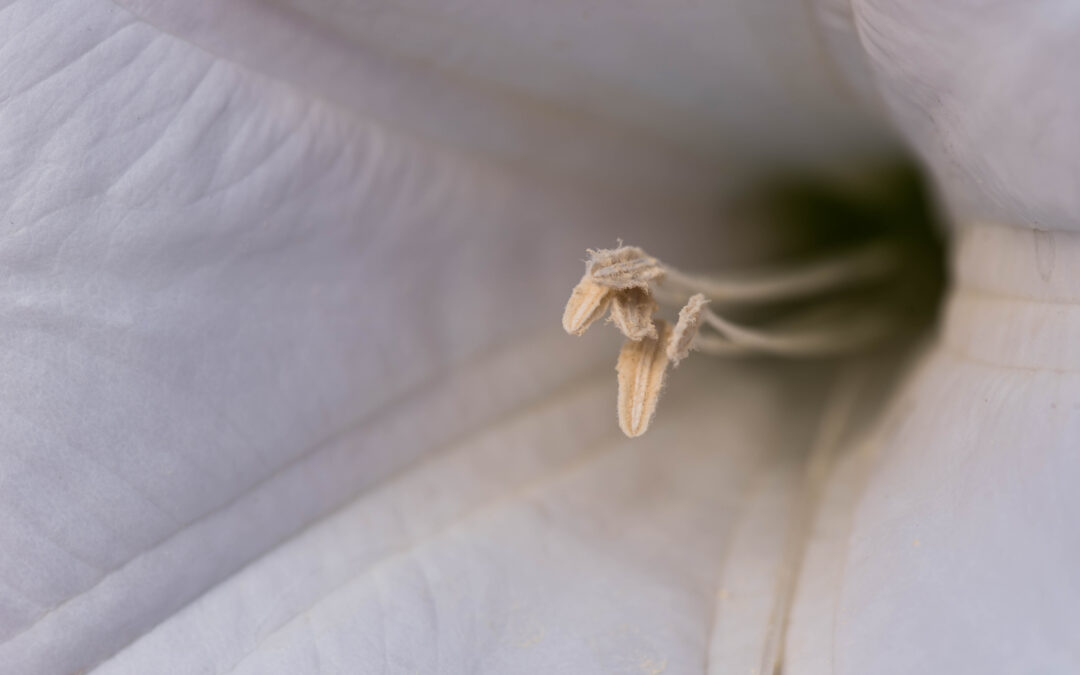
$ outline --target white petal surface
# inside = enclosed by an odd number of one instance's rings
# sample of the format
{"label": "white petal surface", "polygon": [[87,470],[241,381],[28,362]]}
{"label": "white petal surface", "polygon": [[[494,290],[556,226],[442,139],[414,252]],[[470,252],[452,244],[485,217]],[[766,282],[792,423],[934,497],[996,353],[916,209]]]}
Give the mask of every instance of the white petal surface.
{"label": "white petal surface", "polygon": [[845,82],[846,71],[862,65],[860,58],[827,52],[821,33],[829,18],[818,16],[811,4],[776,0],[670,1],[661,6],[650,0],[551,0],[547,2],[504,2],[497,0],[231,0],[117,0],[150,23],[185,40],[387,124],[404,127],[445,144],[479,150],[501,162],[604,186],[702,194],[766,168],[831,164],[841,157],[874,155],[892,147],[892,135]]}
{"label": "white petal surface", "polygon": [[[602,339],[572,344],[551,324],[580,265],[566,252],[641,231],[646,214],[603,206],[392,134],[330,104],[299,95],[291,86],[263,78],[156,30],[111,3],[15,2],[0,9],[0,44],[4,54],[0,117],[3,223],[2,417],[0,576],[3,580],[0,662],[8,672],[69,672],[101,659],[262,551],[338,504],[443,443],[553,388],[605,353]],[[554,330],[529,337],[542,324]]]}
{"label": "white petal surface", "polygon": [[855,517],[834,617],[833,662],[836,673],[1072,673],[1080,669],[1080,576],[1079,494],[1075,488],[1080,466],[1076,440],[1080,437],[1080,352],[1080,314],[1075,284],[1068,283],[1080,255],[1080,237],[1060,232],[1053,235],[1056,264],[1046,266],[1045,233],[982,225],[967,229],[959,239],[958,287],[952,292],[943,333],[893,405],[891,417],[882,428],[865,491]]}
{"label": "white petal surface", "polygon": [[[784,655],[790,673],[1065,673],[1080,670],[1077,492],[1080,244],[1064,231],[1078,226],[1076,93],[1070,78],[1080,16],[1070,3],[904,2],[786,2],[562,3],[197,0],[9,0],[0,6],[0,438],[0,672],[278,672],[741,672],[754,669],[772,636],[782,553],[823,383],[820,373],[763,365],[686,367],[674,373],[655,430],[633,444],[616,436],[612,340],[559,336],[557,319],[586,247],[626,240],[685,265],[731,258],[756,242],[716,228],[710,208],[726,187],[776,162],[809,164],[889,146],[870,114],[878,86],[894,118],[929,164],[959,220],[992,219],[1017,225],[964,231],[947,325],[875,437],[844,459],[831,481],[801,575]],[[874,64],[873,84],[860,64],[860,48]]]}
{"label": "white petal surface", "polygon": [[[611,425],[611,377],[587,378],[572,389],[449,448],[417,468],[389,482],[237,574],[99,668],[98,673],[233,671],[237,673],[350,672],[530,673],[555,671],[636,673],[699,672],[705,668],[712,622],[741,620],[738,606],[715,605],[723,561],[754,556],[736,534],[743,519],[769,524],[783,523],[783,517],[763,520],[744,498],[776,480],[774,466],[805,434],[809,415],[770,425],[772,410],[804,400],[811,390],[763,368],[712,367],[690,374],[671,386],[665,418],[641,440],[628,441]],[[730,597],[753,600],[753,589],[732,588]],[[745,613],[742,626],[764,628],[761,618]]]}
{"label": "white petal surface", "polygon": [[1080,60],[1080,6],[1067,0],[1033,0],[1021,2],[998,2],[994,0],[853,0],[859,33],[882,93],[911,144],[923,156],[949,204],[961,220],[983,219],[1039,229],[1080,230],[1080,199],[1076,158],[1080,147],[1080,87],[1076,86],[1075,64]]}
{"label": "white petal surface", "polygon": [[[558,317],[585,248],[626,236],[666,256],[691,261],[735,255],[741,244],[719,232],[700,205],[601,199],[591,189],[560,187],[385,127],[342,102],[316,96],[296,82],[263,74],[162,30],[114,3],[61,0],[47,5],[21,0],[0,7],[0,191],[4,280],[0,310],[0,431],[6,446],[0,462],[0,672],[51,673],[84,670],[115,653],[266,552],[340,506],[365,495],[420,460],[512,414],[529,423],[529,408],[614,355],[614,343],[592,336],[579,341],[558,334]],[[727,519],[699,523],[722,493],[698,484],[693,472],[678,467],[653,509],[642,516],[646,533],[678,528],[675,548],[706,546],[702,554],[661,551],[613,569],[614,588],[588,604],[607,618],[626,608],[611,599],[630,586],[655,587],[646,614],[675,594],[679,602],[664,618],[681,617],[691,628],[665,628],[657,637],[672,659],[704,659],[712,566],[718,563]],[[520,504],[507,522],[477,521],[476,541],[508,542],[504,558],[466,542],[460,552],[435,546],[431,556],[467,555],[476,572],[501,569],[539,576],[536,589],[552,588],[578,552],[598,577],[613,550],[575,543],[557,518],[551,535],[568,554],[552,562],[551,574],[519,565],[544,541],[514,537],[537,514]],[[632,477],[662,462],[657,440],[629,454],[624,487],[591,474],[555,504],[614,528],[638,495]],[[372,560],[401,545],[408,531],[376,522],[362,540]],[[366,586],[339,596],[358,622],[375,622],[379,610],[361,602]],[[774,442],[752,439],[737,444],[738,457],[767,456]],[[730,467],[733,482],[745,476],[722,454],[700,458],[715,475]],[[337,578],[317,571],[321,548],[297,552],[320,584]],[[183,641],[169,641],[157,664],[180,658]],[[495,585],[492,612],[515,598],[505,587]],[[452,468],[464,487],[482,464]],[[610,399],[599,419],[614,431],[612,374]],[[681,235],[673,242],[657,223],[678,222]],[[590,487],[610,489],[595,508],[587,500]],[[682,453],[707,453],[692,433]],[[484,478],[495,489],[508,488],[502,474]],[[771,414],[774,403],[758,400],[754,414]],[[224,664],[211,653],[199,667]],[[372,519],[394,516],[379,505]]]}
{"label": "white petal surface", "polygon": [[950,294],[945,329],[893,407],[874,454],[857,473],[869,474],[868,483],[848,488],[863,494],[850,529],[850,546],[835,557],[845,561],[838,593],[822,604],[835,609],[834,630],[821,633],[831,653],[816,656],[823,673],[1071,673],[1079,671],[1080,557],[1077,440],[1080,436],[1080,320],[1077,316],[1080,202],[1077,184],[1079,89],[1074,85],[1080,15],[1075,3],[1046,0],[1031,2],[857,0],[853,3],[859,34],[893,116],[928,165],[960,231],[954,256],[956,285]]}

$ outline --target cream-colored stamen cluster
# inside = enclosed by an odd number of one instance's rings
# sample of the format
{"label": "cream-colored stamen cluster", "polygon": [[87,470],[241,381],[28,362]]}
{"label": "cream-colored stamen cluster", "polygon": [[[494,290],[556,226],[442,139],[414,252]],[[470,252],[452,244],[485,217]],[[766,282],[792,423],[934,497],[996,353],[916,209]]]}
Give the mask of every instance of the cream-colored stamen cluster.
{"label": "cream-colored stamen cluster", "polygon": [[608,311],[608,321],[614,324],[626,338],[617,363],[619,387],[618,412],[620,427],[630,437],[638,436],[646,431],[654,413],[669,363],[677,363],[688,355],[698,329],[706,301],[703,295],[694,295],[681,313],[677,324],[673,327],[663,320],[653,318],[659,308],[650,283],[662,281],[666,271],[659,262],[637,247],[620,247],[615,249],[591,250],[585,274],[573,291],[563,316],[563,326],[568,333],[579,336]]}
{"label": "cream-colored stamen cluster", "polygon": [[[709,303],[761,304],[827,293],[846,286],[879,281],[895,271],[899,251],[887,244],[875,243],[831,259],[758,277],[739,279],[721,279],[690,276],[666,266],[637,247],[623,246],[613,249],[590,250],[585,274],[574,289],[563,315],[563,328],[570,334],[581,335],[605,314],[626,338],[617,362],[619,389],[617,410],[620,427],[628,437],[643,435],[653,417],[669,365],[678,365],[694,349],[717,355],[764,354],[795,356],[836,354],[865,346],[887,335],[897,324],[893,312],[819,302],[767,331],[738,324],[710,309]],[[683,304],[674,325],[654,317],[661,304]]]}

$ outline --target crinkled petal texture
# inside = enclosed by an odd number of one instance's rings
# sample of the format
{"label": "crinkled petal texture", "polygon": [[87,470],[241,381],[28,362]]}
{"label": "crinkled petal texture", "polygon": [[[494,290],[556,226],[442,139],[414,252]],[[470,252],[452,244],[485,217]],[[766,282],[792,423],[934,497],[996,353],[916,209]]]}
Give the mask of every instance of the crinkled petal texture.
{"label": "crinkled petal texture", "polygon": [[1025,228],[1080,231],[1080,193],[1077,189],[1077,151],[1080,146],[1080,87],[1074,86],[1075,74],[1072,66],[1080,57],[1080,6],[1066,0],[1033,0],[1029,2],[995,2],[991,0],[852,0],[858,32],[893,117],[927,164],[957,218],[989,220]]}
{"label": "crinkled petal texture", "polygon": [[[1070,235],[1019,229],[1076,227],[1074,96],[1064,74],[1037,81],[1032,73],[1067,71],[1073,15],[1065,3],[898,2],[825,0],[811,7],[783,1],[550,3],[280,0],[9,0],[0,3],[0,439],[0,673],[537,673],[755,673],[782,651],[788,673],[1064,673],[1078,670],[1077,494],[1079,245]],[[557,324],[587,248],[613,246],[619,237],[691,268],[768,245],[715,227],[716,176],[733,180],[780,161],[806,165],[890,144],[846,93],[873,101],[872,81],[962,219],[993,218],[1009,225],[965,229],[947,323],[879,427],[839,456],[798,568],[805,461],[832,378],[826,370],[789,364],[696,362],[669,373],[663,412],[645,437],[621,437],[615,418],[615,335],[566,336]],[[800,569],[789,621],[786,583]],[[1020,32],[1023,53],[998,49]]]}
{"label": "crinkled petal texture", "polygon": [[[614,411],[616,340],[563,335],[557,319],[586,249],[625,237],[692,263],[741,246],[712,224],[708,200],[645,198],[635,187],[699,161],[663,140],[590,132],[610,126],[524,102],[516,94],[472,92],[453,75],[407,67],[418,55],[369,54],[357,36],[325,33],[345,22],[299,16],[296,3],[196,3],[15,0],[0,7],[0,257],[4,271],[0,314],[0,671],[7,673],[128,672],[541,672],[681,672],[705,667],[718,580],[744,512],[742,496],[795,475],[766,478],[805,433],[809,420],[777,411],[812,409],[814,375],[766,367],[689,370],[670,386],[670,419],[635,445],[620,439]],[[682,229],[674,239],[655,224],[674,222]]]}

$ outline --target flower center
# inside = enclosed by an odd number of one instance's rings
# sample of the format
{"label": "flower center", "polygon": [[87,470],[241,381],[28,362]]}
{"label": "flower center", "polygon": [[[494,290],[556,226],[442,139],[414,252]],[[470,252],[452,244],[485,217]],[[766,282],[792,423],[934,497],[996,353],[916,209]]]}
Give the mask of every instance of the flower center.
{"label": "flower center", "polygon": [[[918,174],[908,168],[869,172],[845,183],[818,180],[788,181],[768,187],[755,197],[760,220],[797,243],[792,254],[765,269],[702,275],[684,272],[631,245],[590,251],[585,273],[568,302],[563,319],[564,329],[577,336],[606,314],[627,339],[618,360],[620,428],[630,437],[644,434],[655,411],[668,365],[677,365],[693,350],[719,356],[758,355],[794,358],[833,357],[874,348],[901,339],[912,339],[935,320],[945,278],[940,233]],[[663,309],[679,310],[672,324],[654,315]]]}

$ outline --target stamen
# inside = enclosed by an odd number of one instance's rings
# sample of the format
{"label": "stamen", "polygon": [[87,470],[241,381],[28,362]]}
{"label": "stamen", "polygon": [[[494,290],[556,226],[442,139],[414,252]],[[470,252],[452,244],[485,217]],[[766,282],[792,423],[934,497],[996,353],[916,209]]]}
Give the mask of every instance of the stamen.
{"label": "stamen", "polygon": [[[790,321],[777,324],[771,332],[739,325],[707,309],[703,315],[704,322],[720,334],[720,341],[739,346],[748,351],[779,356],[825,356],[846,353],[878,342],[896,330],[898,317],[889,311],[860,311],[846,303],[852,309],[848,315],[835,311],[835,307],[816,308]],[[717,339],[699,335],[699,348],[712,353],[732,353],[724,346],[717,346]]]}
{"label": "stamen", "polygon": [[609,319],[628,339],[636,341],[648,337],[656,339],[657,333],[652,318],[659,307],[647,289],[633,288],[627,290],[616,292],[611,305]]}
{"label": "stamen", "polygon": [[[626,337],[617,364],[619,386],[618,413],[620,427],[628,436],[637,437],[646,431],[655,412],[668,364],[680,364],[694,348],[713,355],[740,356],[759,354],[794,357],[834,355],[866,348],[895,333],[902,322],[889,303],[845,300],[809,303],[813,296],[878,284],[896,273],[901,260],[901,248],[897,242],[877,242],[825,260],[743,279],[696,277],[669,268],[637,247],[591,250],[584,276],[575,288],[564,313],[563,324],[567,332],[578,336],[610,309],[609,319]],[[764,327],[743,325],[708,307],[710,303],[764,304],[803,299],[802,310],[790,311]],[[660,309],[657,300],[667,305],[684,303],[675,326],[652,316]]]}
{"label": "stamen", "polygon": [[620,428],[629,437],[638,437],[646,431],[654,414],[663,384],[668,363],[667,346],[671,336],[671,327],[662,320],[657,320],[657,338],[647,338],[636,341],[627,339],[620,352],[616,367],[619,385],[617,409]]}
{"label": "stamen", "polygon": [[890,241],[877,241],[823,260],[814,261],[801,266],[743,278],[734,277],[724,278],[688,275],[668,266],[663,267],[663,286],[667,297],[682,303],[693,293],[703,293],[713,301],[724,304],[743,303],[760,303],[792,300],[886,278],[895,273],[902,258],[900,244]]}
{"label": "stamen", "polygon": [[593,281],[613,289],[622,290],[637,288],[648,290],[650,282],[657,281],[664,277],[664,269],[656,259],[646,255],[641,248],[623,246],[615,249],[590,250],[590,260],[587,264],[587,274]]}
{"label": "stamen", "polygon": [[574,289],[564,311],[563,320],[563,326],[567,333],[578,336],[583,335],[590,325],[601,318],[607,310],[613,294],[611,290],[592,281],[587,273]]}
{"label": "stamen", "polygon": [[702,294],[698,293],[691,297],[686,304],[680,311],[667,352],[668,357],[675,366],[688,356],[698,335],[698,331],[703,316],[707,310],[708,299]]}

